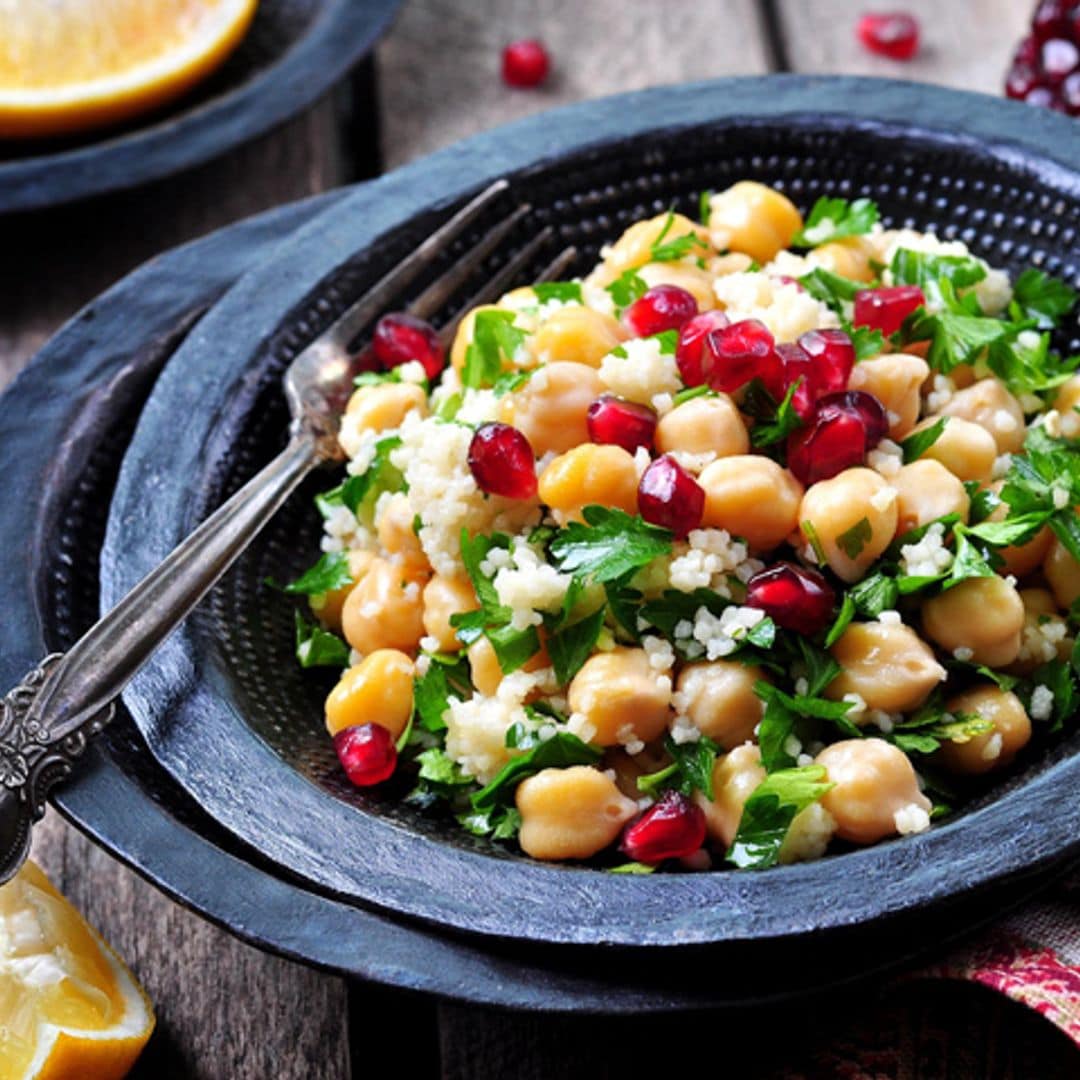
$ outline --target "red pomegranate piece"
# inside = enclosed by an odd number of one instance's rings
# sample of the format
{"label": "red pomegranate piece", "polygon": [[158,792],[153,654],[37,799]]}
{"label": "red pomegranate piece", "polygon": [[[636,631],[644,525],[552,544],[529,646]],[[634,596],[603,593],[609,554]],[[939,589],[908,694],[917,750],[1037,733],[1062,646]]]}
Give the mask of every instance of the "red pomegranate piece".
{"label": "red pomegranate piece", "polygon": [[850,338],[843,330],[825,329],[807,332],[799,338],[799,346],[812,358],[816,384],[820,387],[823,394],[841,391],[846,388],[855,363],[855,350]]}
{"label": "red pomegranate piece", "polygon": [[816,571],[787,562],[782,562],[756,573],[747,584],[746,605],[764,611],[778,626],[811,637],[830,625],[835,602],[834,591],[823,576]]}
{"label": "red pomegranate piece", "polygon": [[376,325],[372,342],[372,350],[381,367],[387,371],[404,363],[415,360],[421,363],[429,380],[436,379],[444,367],[445,355],[437,333],[429,323],[406,313],[396,313],[383,316]]}
{"label": "red pomegranate piece", "polygon": [[393,738],[387,729],[375,723],[367,723],[343,729],[334,735],[333,741],[336,753],[350,781],[356,786],[365,787],[381,783],[391,776],[396,766],[397,754]]}
{"label": "red pomegranate piece", "polygon": [[625,829],[620,848],[631,860],[654,865],[668,859],[689,856],[701,848],[706,837],[706,823],[703,811],[685,795],[675,791],[668,791],[664,796]]}
{"label": "red pomegranate piece", "polygon": [[798,386],[792,397],[792,406],[798,415],[805,421],[812,415],[817,394],[817,389],[814,377],[814,362],[806,351],[797,343],[785,343],[777,346],[777,352],[783,364],[785,391],[798,381]]}
{"label": "red pomegranate piece", "polygon": [[732,393],[756,378],[777,401],[781,400],[786,390],[783,363],[776,350],[774,338],[765,325],[757,320],[749,319],[740,321],[709,333],[705,339],[702,355],[702,367],[706,382],[715,390]]}
{"label": "red pomegranate piece", "polygon": [[1073,5],[1063,0],[1043,0],[1037,6],[1032,19],[1032,27],[1033,35],[1037,42],[1044,42],[1052,38],[1066,36],[1069,32],[1069,19],[1070,9]]}
{"label": "red pomegranate piece", "polygon": [[533,39],[515,41],[504,48],[502,56],[502,73],[504,81],[509,85],[524,88],[535,87],[544,82],[548,75],[550,67],[550,60],[547,51],[542,43]]}
{"label": "red pomegranate piece", "polygon": [[729,326],[729,321],[725,314],[718,310],[710,310],[694,317],[684,324],[680,331],[676,352],[676,359],[683,382],[690,387],[703,385],[707,382],[703,356],[705,338],[711,332]]}
{"label": "red pomegranate piece", "polygon": [[1060,93],[1062,103],[1071,116],[1080,116],[1080,71],[1069,76],[1062,85]]}
{"label": "red pomegranate piece", "polygon": [[1080,4],[1073,0],[1045,0],[1037,6],[1032,19],[1032,33],[1017,45],[1005,82],[1006,96],[1033,106],[1080,115],[1080,44]]}
{"label": "red pomegranate piece", "polygon": [[481,425],[476,431],[470,443],[467,459],[471,471],[478,485],[484,492],[516,499],[529,499],[536,495],[538,486],[535,470],[535,459],[531,446],[523,433],[510,425],[494,422]]}
{"label": "red pomegranate piece", "polygon": [[912,59],[918,51],[920,40],[920,30],[918,20],[907,12],[876,13],[863,15],[857,25],[857,34],[861,42],[872,52],[897,60],[906,61]]}
{"label": "red pomegranate piece", "polygon": [[641,477],[638,490],[638,508],[643,520],[670,530],[681,539],[700,525],[704,509],[705,492],[692,476],[670,455],[663,455],[649,465]]}
{"label": "red pomegranate piece", "polygon": [[1080,64],[1080,51],[1073,42],[1062,38],[1056,38],[1046,41],[1041,47],[1041,68],[1047,84],[1052,87],[1058,87]]}
{"label": "red pomegranate piece", "polygon": [[1016,100],[1024,100],[1032,90],[1042,85],[1042,76],[1034,67],[1025,63],[1016,63],[1010,71],[1006,79],[1005,90],[1007,97]]}
{"label": "red pomegranate piece", "polygon": [[1030,106],[1042,108],[1048,108],[1054,111],[1065,112],[1065,106],[1059,95],[1048,87],[1042,86],[1036,86],[1024,97],[1024,103]]}
{"label": "red pomegranate piece", "polygon": [[640,337],[655,335],[671,329],[680,329],[698,314],[697,300],[686,290],[674,285],[662,284],[649,289],[624,312],[623,321],[634,334]]}
{"label": "red pomegranate piece", "polygon": [[863,464],[868,451],[878,444],[889,429],[885,409],[876,397],[863,391],[846,391],[827,395],[817,401],[808,425],[789,436],[787,447],[787,466],[801,482],[808,485],[831,478],[848,468]]}
{"label": "red pomegranate piece", "polygon": [[905,285],[862,290],[856,293],[854,305],[854,325],[879,330],[887,337],[899,331],[905,319],[926,302],[925,294],[919,286]]}
{"label": "red pomegranate piece", "polygon": [[645,405],[624,400],[612,395],[604,395],[591,403],[587,411],[587,424],[590,438],[593,443],[618,445],[633,454],[640,446],[652,450],[657,423],[657,416],[654,410]]}
{"label": "red pomegranate piece", "polygon": [[1038,64],[1040,52],[1038,39],[1032,34],[1021,40],[1014,53],[1013,60],[1014,65],[1025,65],[1034,66]]}

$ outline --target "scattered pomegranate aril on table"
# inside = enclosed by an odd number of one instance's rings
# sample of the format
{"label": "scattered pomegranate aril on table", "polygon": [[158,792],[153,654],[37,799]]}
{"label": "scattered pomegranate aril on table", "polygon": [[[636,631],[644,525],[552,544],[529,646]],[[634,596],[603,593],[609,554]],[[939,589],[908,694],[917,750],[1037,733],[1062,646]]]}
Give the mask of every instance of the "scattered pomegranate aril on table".
{"label": "scattered pomegranate aril on table", "polygon": [[396,313],[383,316],[376,325],[372,341],[372,350],[381,367],[388,370],[414,360],[422,363],[428,380],[434,380],[442,372],[445,362],[445,353],[437,332],[428,322],[406,313]]}
{"label": "scattered pomegranate aril on table", "polygon": [[641,477],[638,490],[638,509],[644,521],[670,529],[678,538],[685,538],[689,532],[699,527],[704,512],[705,492],[691,474],[669,455],[663,455],[649,465]]}
{"label": "scattered pomegranate aril on table", "polygon": [[689,856],[702,847],[706,834],[706,823],[703,811],[685,795],[675,791],[669,791],[626,829],[619,849],[636,862],[654,864],[669,859]]}
{"label": "scattered pomegranate aril on table", "polygon": [[527,437],[519,430],[507,424],[492,422],[481,425],[472,436],[467,456],[468,465],[480,489],[487,493],[517,499],[529,499],[537,495],[538,485],[535,469],[535,456]]}
{"label": "scattered pomegranate aril on table", "polygon": [[824,577],[816,571],[787,562],[781,562],[756,573],[747,584],[745,605],[764,611],[779,627],[812,637],[831,623],[836,594]]}
{"label": "scattered pomegranate aril on table", "polygon": [[680,329],[698,314],[697,300],[686,290],[675,285],[661,284],[649,289],[623,312],[623,321],[634,334],[640,337],[651,336],[672,329]]}
{"label": "scattered pomegranate aril on table", "polygon": [[333,739],[335,751],[350,781],[358,787],[372,786],[388,779],[396,769],[397,753],[393,738],[388,730],[380,725],[371,722],[346,728],[336,733]]}
{"label": "scattered pomegranate aril on table", "polygon": [[918,20],[910,14],[901,12],[869,13],[862,16],[857,25],[857,36],[866,48],[875,53],[895,60],[910,61],[918,51],[920,43],[920,28]]}
{"label": "scattered pomegranate aril on table", "polygon": [[502,75],[504,82],[511,86],[522,88],[536,87],[546,81],[550,68],[550,60],[547,51],[542,43],[532,38],[514,42],[506,46],[502,55]]}
{"label": "scattered pomegranate aril on table", "polygon": [[1004,86],[1006,96],[1033,106],[1046,108],[1080,117],[1080,2],[1076,0],[1041,0],[1032,17],[1031,34],[1022,40],[1014,52],[1011,66],[1006,75]]}
{"label": "scattered pomegranate aril on table", "polygon": [[604,395],[591,403],[587,411],[587,425],[591,441],[598,444],[616,444],[633,454],[640,446],[652,450],[657,424],[657,414],[649,406],[621,399],[612,395]]}
{"label": "scattered pomegranate aril on table", "polygon": [[853,324],[880,331],[887,337],[899,331],[905,319],[926,302],[925,294],[919,286],[905,285],[862,290],[855,294]]}

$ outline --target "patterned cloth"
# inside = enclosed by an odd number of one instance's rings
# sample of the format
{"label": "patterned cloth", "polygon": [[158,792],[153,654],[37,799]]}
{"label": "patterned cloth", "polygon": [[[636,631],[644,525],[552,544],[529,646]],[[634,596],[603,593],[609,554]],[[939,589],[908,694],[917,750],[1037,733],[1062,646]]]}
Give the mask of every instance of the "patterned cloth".
{"label": "patterned cloth", "polygon": [[1080,1046],[1080,872],[1076,872],[1039,899],[998,923],[978,940],[956,951],[942,963],[924,970],[921,975],[972,980],[1033,1009],[1053,1023]]}

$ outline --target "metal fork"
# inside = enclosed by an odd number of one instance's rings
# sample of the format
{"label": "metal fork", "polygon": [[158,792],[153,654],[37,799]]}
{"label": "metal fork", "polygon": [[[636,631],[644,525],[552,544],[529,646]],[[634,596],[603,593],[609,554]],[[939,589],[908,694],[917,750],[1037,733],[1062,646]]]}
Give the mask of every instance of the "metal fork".
{"label": "metal fork", "polygon": [[[115,699],[160,643],[176,628],[233,563],[304,478],[318,466],[340,463],[344,456],[337,442],[338,420],[351,393],[358,366],[353,343],[457,239],[508,191],[508,181],[499,180],[481,192],[382,278],[295,358],[284,375],[284,389],[291,413],[290,437],[286,448],[190,534],[157,569],[150,573],[64,654],[51,654],[0,702],[0,882],[10,880],[28,856],[32,825],[43,816],[49,789],[69,775],[91,737],[105,728],[115,712]],[[531,209],[522,204],[506,215],[405,309],[420,318],[430,318],[454,297]],[[464,304],[462,310],[497,299],[552,240],[549,226],[535,236]],[[567,247],[548,265],[537,280],[552,280],[563,274],[577,253]],[[448,345],[455,328],[451,323],[440,334]]]}

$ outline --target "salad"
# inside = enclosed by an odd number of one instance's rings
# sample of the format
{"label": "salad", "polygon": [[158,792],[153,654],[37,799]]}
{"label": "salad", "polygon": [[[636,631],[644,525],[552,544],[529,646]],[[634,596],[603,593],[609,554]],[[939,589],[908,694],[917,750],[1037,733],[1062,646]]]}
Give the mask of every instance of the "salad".
{"label": "salad", "polygon": [[585,278],[521,287],[463,317],[447,349],[431,326],[403,313],[379,322],[338,435],[349,462],[342,482],[316,499],[325,523],[321,558],[287,590],[307,597],[310,611],[297,610],[297,656],[301,665],[344,669],[326,700],[325,723],[347,777],[361,788],[384,783],[389,793],[541,860],[586,860],[618,872],[768,867],[923,831],[991,784],[1032,742],[1049,739],[1072,721],[1077,693],[1076,623],[1080,615],[1080,357],[1059,356],[1051,341],[1077,299],[1070,286],[1034,268],[1011,279],[957,241],[883,225],[872,200],[822,197],[805,218],[784,194],[749,180],[701,197],[699,221],[672,210],[629,226]]}

